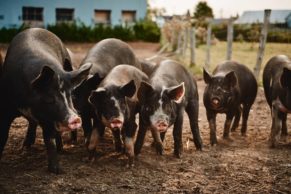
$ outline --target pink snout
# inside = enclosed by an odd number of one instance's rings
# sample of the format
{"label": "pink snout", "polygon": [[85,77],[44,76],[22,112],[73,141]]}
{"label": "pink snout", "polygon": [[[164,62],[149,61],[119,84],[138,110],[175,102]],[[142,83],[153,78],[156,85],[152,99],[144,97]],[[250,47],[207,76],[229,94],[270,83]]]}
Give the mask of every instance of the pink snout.
{"label": "pink snout", "polygon": [[81,118],[77,116],[71,116],[68,121],[68,128],[71,130],[75,130],[81,127],[82,123]]}
{"label": "pink snout", "polygon": [[110,127],[113,129],[114,128],[122,128],[123,122],[121,120],[117,119],[112,119],[110,123]]}
{"label": "pink snout", "polygon": [[158,121],[155,125],[155,128],[160,132],[165,132],[168,128],[168,124],[166,122],[162,121]]}
{"label": "pink snout", "polygon": [[220,104],[220,100],[216,98],[213,98],[211,102],[211,103],[214,107],[218,107]]}

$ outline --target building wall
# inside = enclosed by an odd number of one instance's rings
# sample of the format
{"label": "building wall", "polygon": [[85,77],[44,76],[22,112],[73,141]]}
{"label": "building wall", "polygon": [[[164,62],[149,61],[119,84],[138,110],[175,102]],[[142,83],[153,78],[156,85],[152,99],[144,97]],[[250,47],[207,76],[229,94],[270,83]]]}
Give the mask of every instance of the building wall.
{"label": "building wall", "polygon": [[[55,24],[56,20],[55,8],[73,8],[74,12],[75,20],[81,21],[86,25],[94,25],[94,9],[100,9],[111,10],[111,25],[117,25],[121,23],[122,10],[136,10],[136,19],[138,20],[144,18],[146,14],[147,4],[146,0],[8,0],[0,0],[0,28],[5,27],[9,28],[14,27],[19,27],[22,23],[22,6],[40,7],[44,7],[43,14],[43,18],[45,27],[49,24]],[[1,16],[5,18],[1,19]]]}

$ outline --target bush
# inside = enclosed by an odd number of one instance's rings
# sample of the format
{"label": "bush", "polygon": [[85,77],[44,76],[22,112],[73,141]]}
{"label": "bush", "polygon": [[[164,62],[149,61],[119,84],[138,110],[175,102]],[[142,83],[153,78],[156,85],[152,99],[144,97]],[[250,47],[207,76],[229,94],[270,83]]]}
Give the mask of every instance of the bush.
{"label": "bush", "polygon": [[[234,26],[234,37],[236,41],[244,41],[251,42],[258,41],[261,30],[261,29],[260,25],[256,24],[252,24],[251,26],[235,25]],[[268,34],[267,41],[270,42],[290,43],[291,41],[291,31],[289,30],[273,30],[272,28],[268,30]],[[227,37],[227,25],[219,25],[217,26],[213,26],[212,31],[216,37],[220,40],[226,41]]]}
{"label": "bush", "polygon": [[135,33],[135,38],[138,40],[142,40],[150,42],[159,42],[161,34],[160,30],[156,23],[153,22],[148,20],[144,20],[146,21],[141,21],[136,23],[133,28]]}
{"label": "bush", "polygon": [[7,43],[11,42],[11,41],[15,35],[27,28],[27,27],[23,25],[18,28],[13,28],[9,29],[5,28],[0,29],[0,42],[5,43]]}
{"label": "bush", "polygon": [[[118,25],[113,27],[101,25],[97,25],[93,27],[87,26],[83,22],[63,23],[52,25],[48,25],[47,29],[55,34],[63,41],[89,42],[96,42],[106,38],[117,38],[126,41],[140,40],[154,42],[159,42],[160,38],[160,30],[157,25],[153,22],[149,21],[140,21],[131,27]],[[0,29],[0,42],[10,42],[15,35],[19,32],[25,29],[27,27],[21,26],[20,28],[8,29],[4,28]]]}

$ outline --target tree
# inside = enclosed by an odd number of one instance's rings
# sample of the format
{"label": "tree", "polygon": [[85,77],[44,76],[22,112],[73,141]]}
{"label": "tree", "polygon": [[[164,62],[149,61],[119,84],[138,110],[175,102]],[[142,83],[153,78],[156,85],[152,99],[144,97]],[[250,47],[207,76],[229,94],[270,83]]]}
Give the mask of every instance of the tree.
{"label": "tree", "polygon": [[213,12],[212,8],[208,6],[207,2],[201,1],[197,4],[197,5],[194,12],[194,18],[201,24],[205,23],[207,18],[213,18],[214,16],[213,17]]}

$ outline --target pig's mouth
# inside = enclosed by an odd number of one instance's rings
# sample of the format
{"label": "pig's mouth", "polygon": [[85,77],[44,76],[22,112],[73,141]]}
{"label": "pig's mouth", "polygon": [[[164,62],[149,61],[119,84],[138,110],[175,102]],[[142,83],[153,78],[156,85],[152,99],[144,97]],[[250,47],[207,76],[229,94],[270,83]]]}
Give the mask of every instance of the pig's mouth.
{"label": "pig's mouth", "polygon": [[222,108],[221,103],[219,99],[217,98],[213,98],[211,101],[211,105],[214,110],[218,110],[218,111],[223,109],[223,106]]}
{"label": "pig's mouth", "polygon": [[167,123],[163,122],[158,122],[155,126],[156,129],[160,132],[166,132],[169,126]]}
{"label": "pig's mouth", "polygon": [[81,127],[82,123],[81,119],[80,117],[76,117],[74,118],[70,118],[67,122],[57,123],[56,125],[58,130],[62,132],[69,131],[73,131]]}
{"label": "pig's mouth", "polygon": [[114,129],[115,128],[121,129],[123,125],[123,122],[119,119],[112,119],[110,122],[110,128]]}

